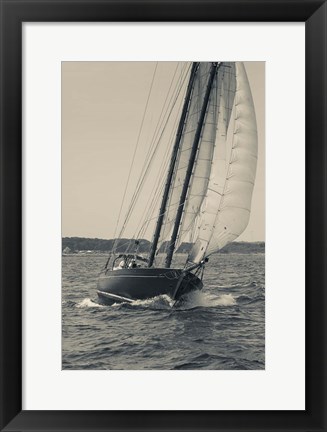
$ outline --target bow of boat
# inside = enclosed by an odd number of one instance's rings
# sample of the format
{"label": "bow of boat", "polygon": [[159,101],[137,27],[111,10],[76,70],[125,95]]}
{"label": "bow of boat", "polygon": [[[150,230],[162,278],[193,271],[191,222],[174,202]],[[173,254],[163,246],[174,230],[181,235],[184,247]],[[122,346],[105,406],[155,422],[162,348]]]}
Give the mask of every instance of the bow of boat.
{"label": "bow of boat", "polygon": [[112,304],[118,302],[131,302],[135,300],[143,300],[155,297],[161,295],[167,295],[175,301],[192,290],[198,290],[202,288],[202,282],[196,275],[189,271],[181,269],[161,268],[136,268],[130,269],[105,270],[98,279],[97,292],[100,302],[106,304]]}

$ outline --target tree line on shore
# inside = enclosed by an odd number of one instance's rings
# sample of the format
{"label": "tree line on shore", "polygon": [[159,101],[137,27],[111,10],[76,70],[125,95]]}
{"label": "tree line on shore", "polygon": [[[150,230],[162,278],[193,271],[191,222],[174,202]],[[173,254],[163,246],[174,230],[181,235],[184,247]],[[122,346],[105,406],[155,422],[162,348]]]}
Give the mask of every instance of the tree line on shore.
{"label": "tree line on shore", "polygon": [[[102,239],[94,238],[72,237],[64,237],[62,240],[62,251],[70,252],[72,253],[80,251],[108,252],[112,250],[116,239]],[[219,253],[265,253],[265,242],[232,242],[224,247]],[[134,239],[117,239],[115,248],[118,253],[133,253],[137,250],[140,254],[149,252],[151,243],[145,239],[138,240],[138,244],[137,245]],[[188,253],[192,247],[192,243],[182,243],[176,252],[179,253]],[[160,252],[165,250],[165,243],[163,243],[159,251]]]}

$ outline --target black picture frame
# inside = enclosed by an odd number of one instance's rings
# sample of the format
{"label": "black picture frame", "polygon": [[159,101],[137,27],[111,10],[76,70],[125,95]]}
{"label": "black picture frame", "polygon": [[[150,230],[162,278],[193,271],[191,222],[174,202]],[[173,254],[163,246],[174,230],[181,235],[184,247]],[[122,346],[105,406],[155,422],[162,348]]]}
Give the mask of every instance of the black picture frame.
{"label": "black picture frame", "polygon": [[[327,11],[326,1],[316,0],[176,0],[171,1],[133,0],[65,0],[0,0],[1,8],[1,230],[1,303],[0,380],[1,386],[0,429],[4,431],[32,431],[36,430],[67,431],[74,430],[91,431],[166,431],[242,431],[247,430],[268,431],[327,431],[327,365],[326,248],[326,32]],[[198,21],[305,22],[306,30],[305,48],[306,53],[306,292],[306,411],[22,411],[22,188],[22,22],[39,22],[158,21]],[[296,143],[290,143],[294,148],[296,161]]]}

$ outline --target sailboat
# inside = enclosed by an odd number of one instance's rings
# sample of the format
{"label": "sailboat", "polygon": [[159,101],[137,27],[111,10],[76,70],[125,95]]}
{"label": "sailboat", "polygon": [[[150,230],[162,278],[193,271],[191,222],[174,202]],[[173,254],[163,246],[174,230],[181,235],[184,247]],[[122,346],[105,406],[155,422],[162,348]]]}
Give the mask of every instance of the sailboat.
{"label": "sailboat", "polygon": [[[255,111],[250,87],[245,68],[242,62],[195,62],[190,65],[184,99],[181,109],[160,206],[152,239],[150,251],[145,256],[138,253],[138,240],[135,241],[135,250],[127,253],[112,253],[98,279],[97,292],[100,302],[106,304],[142,300],[162,295],[167,295],[176,302],[192,291],[202,289],[204,268],[210,256],[238,237],[246,229],[250,215],[252,194],[255,181],[257,158],[257,131]],[[193,242],[184,265],[172,267],[173,257],[187,234]],[[159,256],[164,256],[164,263]]]}

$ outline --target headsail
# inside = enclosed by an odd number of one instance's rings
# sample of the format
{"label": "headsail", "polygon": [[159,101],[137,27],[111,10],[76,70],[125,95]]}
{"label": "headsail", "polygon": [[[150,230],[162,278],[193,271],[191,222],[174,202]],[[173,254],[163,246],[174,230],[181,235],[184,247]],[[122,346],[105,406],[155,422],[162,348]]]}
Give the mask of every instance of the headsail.
{"label": "headsail", "polygon": [[[247,77],[243,63],[236,62],[236,88],[234,108],[235,118],[233,140],[229,157],[225,166],[224,155],[224,147],[226,150],[226,141],[218,133],[216,150],[214,155],[212,169],[206,197],[202,205],[196,241],[189,255],[189,261],[196,263],[200,262],[203,258],[217,251],[236,238],[243,232],[247,225],[249,220],[252,195],[256,171],[257,159],[257,128],[253,101]],[[217,127],[221,127],[219,119]]]}

